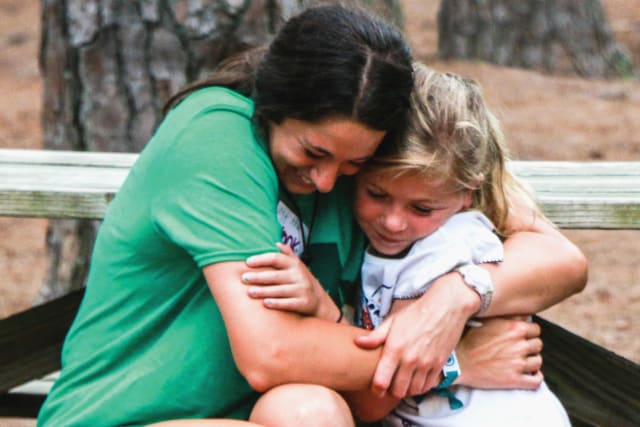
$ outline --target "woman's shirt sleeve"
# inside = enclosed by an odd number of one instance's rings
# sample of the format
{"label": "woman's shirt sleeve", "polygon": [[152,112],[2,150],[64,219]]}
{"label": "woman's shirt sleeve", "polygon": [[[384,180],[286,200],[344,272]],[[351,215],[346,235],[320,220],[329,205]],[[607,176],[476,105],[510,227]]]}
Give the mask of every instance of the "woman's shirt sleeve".
{"label": "woman's shirt sleeve", "polygon": [[250,255],[276,250],[275,242],[280,240],[281,230],[276,217],[277,191],[277,179],[268,155],[265,150],[257,141],[250,119],[235,111],[217,109],[212,111],[205,110],[195,115],[175,136],[154,168],[162,168],[162,176],[151,206],[152,221],[161,235],[187,251],[199,267],[218,262],[243,260]]}

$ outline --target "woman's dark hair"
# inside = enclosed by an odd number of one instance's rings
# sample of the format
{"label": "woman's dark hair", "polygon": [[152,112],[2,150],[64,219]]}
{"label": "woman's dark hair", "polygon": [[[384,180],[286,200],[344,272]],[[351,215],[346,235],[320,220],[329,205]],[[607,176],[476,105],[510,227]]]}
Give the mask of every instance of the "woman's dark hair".
{"label": "woman's dark hair", "polygon": [[255,119],[264,131],[268,122],[281,123],[286,117],[315,123],[327,118],[342,118],[351,119],[374,129],[393,133],[404,128],[413,82],[411,53],[401,33],[385,22],[362,11],[339,6],[321,6],[307,9],[286,22],[268,48],[245,52],[222,63],[209,79],[191,86],[169,100],[170,107],[196,88],[213,85],[225,86],[251,97],[255,103]]}

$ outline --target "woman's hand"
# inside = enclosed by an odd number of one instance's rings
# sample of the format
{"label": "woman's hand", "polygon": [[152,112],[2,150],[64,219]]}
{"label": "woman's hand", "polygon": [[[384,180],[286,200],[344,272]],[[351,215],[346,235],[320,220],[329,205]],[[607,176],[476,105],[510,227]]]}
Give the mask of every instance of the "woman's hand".
{"label": "woman's hand", "polygon": [[383,353],[377,367],[372,383],[372,391],[382,397],[386,392],[397,398],[425,393],[439,383],[442,367],[461,337],[466,322],[480,306],[480,297],[464,284],[461,277],[457,272],[439,278],[423,296],[416,300],[394,301],[392,314],[381,326],[370,333],[356,338],[356,344],[363,348],[374,348],[384,344]]}
{"label": "woman's hand", "polygon": [[245,263],[252,269],[242,275],[243,283],[249,285],[248,294],[251,298],[262,299],[265,307],[272,309],[294,312],[303,315],[318,317],[326,320],[335,321],[339,316],[339,310],[317,280],[287,244],[276,243],[282,253],[268,253],[250,257]]}
{"label": "woman's hand", "polygon": [[543,376],[540,370],[542,365],[542,358],[540,354],[543,345],[540,337],[540,328],[537,324],[526,321],[527,316],[513,316],[482,319],[482,326],[469,329],[460,342],[456,350],[457,355],[461,369],[461,375],[454,383],[476,388],[497,389],[537,389],[543,380]]}

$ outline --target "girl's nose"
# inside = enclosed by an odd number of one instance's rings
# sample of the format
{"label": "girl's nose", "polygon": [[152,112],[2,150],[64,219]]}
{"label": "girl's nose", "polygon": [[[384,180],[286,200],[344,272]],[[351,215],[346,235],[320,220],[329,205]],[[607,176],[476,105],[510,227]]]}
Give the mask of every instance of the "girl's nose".
{"label": "girl's nose", "polygon": [[405,217],[398,209],[392,208],[385,213],[383,221],[386,229],[391,232],[399,232],[405,230],[407,226],[407,222]]}

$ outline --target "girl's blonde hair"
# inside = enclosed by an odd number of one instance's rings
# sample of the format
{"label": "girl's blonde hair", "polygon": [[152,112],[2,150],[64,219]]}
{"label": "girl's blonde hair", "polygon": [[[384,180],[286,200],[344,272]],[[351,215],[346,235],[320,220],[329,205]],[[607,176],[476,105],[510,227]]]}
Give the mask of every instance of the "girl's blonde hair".
{"label": "girl's blonde hair", "polygon": [[437,72],[421,64],[414,64],[415,84],[411,102],[410,124],[404,139],[376,155],[370,165],[376,173],[383,173],[395,176],[411,174],[451,185],[453,189],[474,190],[471,208],[483,212],[494,224],[498,233],[504,236],[510,235],[507,224],[510,207],[517,201],[519,205],[524,204],[539,212],[531,195],[524,185],[505,168],[508,156],[499,122],[485,104],[479,85],[475,81],[454,74]]}

